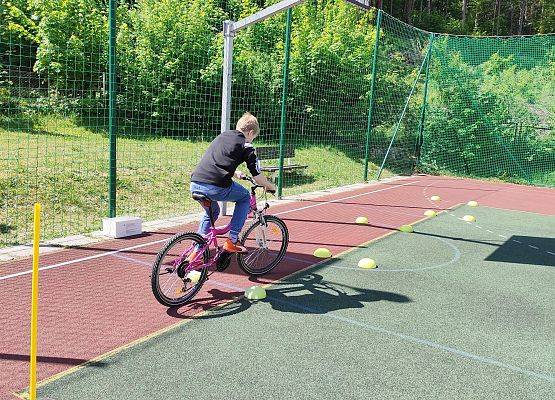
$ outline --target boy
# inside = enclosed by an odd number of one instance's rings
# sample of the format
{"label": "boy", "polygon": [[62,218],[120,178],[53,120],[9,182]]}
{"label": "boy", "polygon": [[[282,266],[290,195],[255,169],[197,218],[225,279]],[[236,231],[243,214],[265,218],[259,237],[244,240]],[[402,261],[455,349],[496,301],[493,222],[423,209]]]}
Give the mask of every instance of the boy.
{"label": "boy", "polygon": [[[237,167],[244,162],[256,183],[264,187],[269,191],[275,191],[276,187],[261,173],[258,160],[252,142],[258,135],[260,131],[257,119],[249,113],[245,113],[236,124],[236,129],[223,132],[214,139],[191,175],[190,191],[204,194],[212,200],[212,214],[215,221],[218,217],[220,210],[217,201],[232,201],[236,203],[231,222],[231,229],[229,233],[229,237],[224,244],[223,249],[231,253],[245,252],[247,250],[242,246],[237,245],[238,236],[246,220],[250,207],[250,194],[248,190],[232,180],[232,176],[241,178],[245,175],[240,171],[236,171]],[[203,235],[208,232],[211,223],[207,208],[206,213],[201,220],[198,232]]]}

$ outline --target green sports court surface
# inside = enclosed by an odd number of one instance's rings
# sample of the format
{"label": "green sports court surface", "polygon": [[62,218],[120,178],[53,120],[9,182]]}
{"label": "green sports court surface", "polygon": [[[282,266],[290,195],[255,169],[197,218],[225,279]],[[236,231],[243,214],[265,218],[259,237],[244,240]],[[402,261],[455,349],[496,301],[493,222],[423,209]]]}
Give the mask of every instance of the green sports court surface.
{"label": "green sports court surface", "polygon": [[[554,396],[555,351],[554,347],[555,217],[483,207],[475,208],[465,206],[449,210],[415,225],[415,233],[395,233],[349,251],[301,271],[267,287],[268,296],[264,301],[251,302],[243,298],[184,321],[179,325],[47,381],[39,389],[39,398],[58,399],[264,399],[318,399],[329,398],[352,399],[548,399]],[[380,266],[374,270],[362,270],[356,266],[362,257],[374,258]],[[466,214],[476,215],[477,221],[469,224],[459,218]]]}

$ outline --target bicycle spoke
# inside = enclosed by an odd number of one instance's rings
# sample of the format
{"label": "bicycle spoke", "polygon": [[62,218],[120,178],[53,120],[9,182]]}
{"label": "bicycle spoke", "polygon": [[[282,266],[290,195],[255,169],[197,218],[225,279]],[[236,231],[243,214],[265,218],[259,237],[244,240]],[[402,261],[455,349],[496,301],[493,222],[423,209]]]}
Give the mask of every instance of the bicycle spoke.
{"label": "bicycle spoke", "polygon": [[250,275],[262,275],[270,271],[277,266],[285,254],[288,243],[288,235],[287,228],[281,219],[274,216],[266,216],[264,221],[257,221],[247,229],[241,238],[241,242],[248,248],[249,253],[245,255],[238,255],[239,266]]}
{"label": "bicycle spoke", "polygon": [[[250,263],[256,261],[260,254],[264,249],[263,248],[259,248],[255,250],[256,251],[250,253],[247,258],[246,261]],[[256,255],[257,256],[253,259],[250,258],[254,255]]]}

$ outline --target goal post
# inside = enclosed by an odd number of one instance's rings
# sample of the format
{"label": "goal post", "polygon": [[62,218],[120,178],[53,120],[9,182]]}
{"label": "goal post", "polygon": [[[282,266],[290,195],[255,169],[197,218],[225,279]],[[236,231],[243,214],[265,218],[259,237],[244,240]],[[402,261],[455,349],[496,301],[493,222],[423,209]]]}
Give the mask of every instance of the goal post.
{"label": "goal post", "polygon": [[[282,1],[263,9],[237,21],[226,20],[223,25],[223,36],[224,40],[223,51],[222,99],[221,112],[221,131],[229,130],[231,126],[231,120],[233,104],[232,93],[234,46],[235,38],[239,32],[255,24],[259,23],[302,4],[307,0],[282,0]],[[279,197],[281,197],[283,182],[283,162],[285,149],[282,142],[279,147],[279,170],[278,191]],[[370,0],[344,0],[365,10],[371,9]],[[282,124],[286,119],[286,89],[284,84],[282,92],[283,94],[280,119]],[[222,202],[222,214],[227,215],[227,202]],[[284,56],[284,64],[287,65],[289,54],[288,47]],[[283,73],[284,79],[287,79],[287,66],[285,66]],[[289,19],[287,27],[291,28],[291,23]],[[283,126],[280,133],[283,140]]]}

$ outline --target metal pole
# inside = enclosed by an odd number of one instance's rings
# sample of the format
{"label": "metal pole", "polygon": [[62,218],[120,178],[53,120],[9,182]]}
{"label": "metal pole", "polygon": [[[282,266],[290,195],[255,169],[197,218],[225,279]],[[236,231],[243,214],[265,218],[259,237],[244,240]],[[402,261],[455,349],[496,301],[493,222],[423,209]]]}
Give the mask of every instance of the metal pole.
{"label": "metal pole", "polygon": [[[227,20],[223,22],[224,46],[223,72],[222,89],[222,99],[221,122],[221,133],[230,129],[231,113],[231,103],[232,95],[231,91],[232,87],[232,75],[233,53],[233,45],[234,33],[232,29],[233,25],[233,21]],[[223,216],[227,215],[227,202],[221,202],[221,210]]]}
{"label": "metal pole", "polygon": [[232,31],[236,32],[247,27],[264,20],[269,18],[274,15],[291,8],[302,3],[307,0],[283,0],[279,2],[274,4],[246,17],[233,23]]}
{"label": "metal pole", "polygon": [[108,75],[109,117],[109,205],[109,218],[116,217],[116,146],[117,126],[116,103],[116,6],[117,0],[109,0],[109,47],[108,62],[109,66]]}
{"label": "metal pole", "polygon": [[291,33],[292,11],[290,7],[287,11],[287,17],[285,39],[285,57],[283,69],[283,80],[282,95],[281,114],[280,133],[279,156],[278,193],[277,192],[278,198],[282,198],[283,180],[283,165],[284,161],[285,139],[286,117],[286,107],[288,83],[290,53]]}
{"label": "metal pole", "polygon": [[33,250],[32,269],[32,285],[31,290],[32,294],[31,309],[31,331],[30,354],[30,373],[29,396],[30,400],[36,400],[37,396],[37,357],[38,335],[38,292],[39,288],[38,284],[39,274],[40,225],[41,203],[35,203],[34,208]]}
{"label": "metal pole", "polygon": [[223,132],[230,129],[231,111],[231,99],[232,77],[233,51],[233,46],[234,32],[232,31],[233,21],[227,20],[223,23],[224,43],[223,75],[222,90],[222,101],[221,124],[221,131]]}
{"label": "metal pole", "polygon": [[365,156],[364,173],[363,180],[366,182],[368,178],[369,146],[372,129],[372,121],[374,105],[375,86],[377,69],[377,55],[379,47],[379,41],[381,24],[382,16],[382,11],[380,8],[377,15],[376,30],[376,35],[375,40],[373,57],[372,64],[372,78],[370,95],[369,102],[369,106],[367,128],[366,140],[365,149]]}
{"label": "metal pole", "polygon": [[[417,166],[420,160],[420,156],[421,148],[423,144],[423,134],[425,118],[427,103],[427,99],[429,76],[429,70],[431,59],[431,51],[427,60],[425,75],[425,80],[423,98],[423,104],[421,109],[421,113],[419,126],[419,130],[416,153],[417,157],[416,162]],[[430,33],[430,41],[429,45],[433,47],[434,37],[435,37],[434,33]]]}

